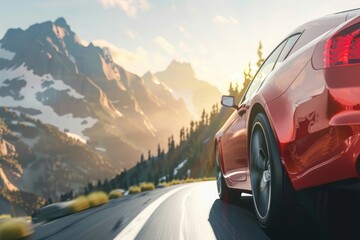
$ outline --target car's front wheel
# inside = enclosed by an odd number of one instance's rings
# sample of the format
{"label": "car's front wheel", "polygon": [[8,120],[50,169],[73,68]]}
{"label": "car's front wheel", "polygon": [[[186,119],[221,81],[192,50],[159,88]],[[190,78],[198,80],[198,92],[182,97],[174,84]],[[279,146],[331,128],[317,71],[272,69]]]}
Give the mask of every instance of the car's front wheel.
{"label": "car's front wheel", "polygon": [[259,113],[255,118],[252,125],[250,144],[250,174],[251,184],[256,215],[259,222],[262,227],[270,232],[275,232],[284,219],[284,212],[286,211],[287,201],[285,192],[288,192],[289,185],[287,176],[281,164],[279,152],[274,135],[268,120],[265,114]]}

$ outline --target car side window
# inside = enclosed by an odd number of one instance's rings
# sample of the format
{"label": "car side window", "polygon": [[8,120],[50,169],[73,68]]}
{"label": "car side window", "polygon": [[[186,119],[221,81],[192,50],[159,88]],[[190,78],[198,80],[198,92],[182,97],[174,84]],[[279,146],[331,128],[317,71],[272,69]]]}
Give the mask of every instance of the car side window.
{"label": "car side window", "polygon": [[251,82],[250,86],[248,88],[243,100],[248,99],[249,96],[258,88],[268,75],[273,69],[275,64],[285,45],[287,41],[285,40],[274,50],[261,66],[260,68]]}
{"label": "car side window", "polygon": [[301,34],[300,33],[295,35],[294,35],[288,38],[288,39],[283,50],[280,55],[277,61],[277,63],[280,63],[284,61],[288,56],[291,50],[292,49],[299,38]]}

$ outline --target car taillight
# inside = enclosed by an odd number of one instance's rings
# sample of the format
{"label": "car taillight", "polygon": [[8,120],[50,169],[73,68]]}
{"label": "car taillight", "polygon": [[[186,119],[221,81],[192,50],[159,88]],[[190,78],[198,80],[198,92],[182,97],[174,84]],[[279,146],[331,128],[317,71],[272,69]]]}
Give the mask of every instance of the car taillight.
{"label": "car taillight", "polygon": [[328,39],[326,41],[324,48],[324,53],[323,66],[324,68],[344,66],[354,64],[360,63],[360,23],[357,23],[339,32],[335,35]]}

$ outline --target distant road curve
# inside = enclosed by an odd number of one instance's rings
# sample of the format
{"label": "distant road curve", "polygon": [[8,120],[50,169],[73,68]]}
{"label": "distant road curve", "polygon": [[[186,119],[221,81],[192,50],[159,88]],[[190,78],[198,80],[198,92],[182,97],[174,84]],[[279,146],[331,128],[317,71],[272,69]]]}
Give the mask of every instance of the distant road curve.
{"label": "distant road curve", "polygon": [[[70,215],[45,223],[36,224],[34,235],[30,239],[81,240],[105,240],[109,239],[124,240],[140,239],[161,240],[182,240],[243,239],[256,240],[269,239],[257,222],[254,212],[253,200],[251,195],[245,195],[235,204],[228,204],[218,199],[215,180],[174,186],[127,196],[114,200],[110,200],[108,204]],[[294,214],[289,220],[293,228],[283,234],[281,238],[277,237],[273,239],[359,239],[360,230],[359,226],[360,220],[360,195],[355,195],[346,191],[341,191],[331,196],[335,201],[326,208],[327,218],[330,228],[324,228],[316,223],[310,218],[303,218],[298,214]]]}
{"label": "distant road curve", "polygon": [[253,213],[252,200],[248,195],[241,200],[242,207],[226,204],[218,199],[215,181],[209,181],[175,186],[123,197],[117,200],[112,200],[107,204],[100,207],[67,216],[35,227],[35,233],[30,239],[146,239],[177,239],[181,240],[190,239],[268,239],[258,224]]}

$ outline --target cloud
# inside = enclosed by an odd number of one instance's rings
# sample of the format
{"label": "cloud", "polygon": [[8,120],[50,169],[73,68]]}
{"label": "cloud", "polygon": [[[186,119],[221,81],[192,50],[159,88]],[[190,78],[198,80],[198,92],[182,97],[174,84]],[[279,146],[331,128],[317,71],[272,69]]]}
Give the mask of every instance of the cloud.
{"label": "cloud", "polygon": [[193,52],[187,43],[186,43],[182,41],[180,41],[179,44],[179,48],[183,51],[188,53],[192,53]]}
{"label": "cloud", "polygon": [[154,71],[158,71],[162,70],[165,65],[170,61],[163,55],[157,52],[151,52],[142,47],[138,47],[133,51],[126,50],[118,47],[111,43],[102,39],[93,41],[93,44],[100,47],[108,47],[111,53],[114,62],[125,68],[127,70],[141,76],[142,75],[149,70]]}
{"label": "cloud", "polygon": [[124,11],[126,15],[130,16],[131,17],[135,17],[138,12],[143,12],[149,9],[150,5],[148,1],[149,0],[99,0],[104,7],[106,8],[110,8],[117,7]]}
{"label": "cloud", "polygon": [[131,39],[135,39],[135,38],[137,35],[135,32],[129,29],[127,30],[125,31],[127,32],[125,32],[127,36]]}
{"label": "cloud", "polygon": [[217,24],[238,24],[238,21],[233,17],[225,17],[221,15],[218,15],[213,18],[213,22]]}
{"label": "cloud", "polygon": [[154,42],[162,49],[166,52],[170,54],[174,54],[175,52],[176,51],[174,46],[170,43],[163,37],[161,36],[157,36],[159,37],[154,38]]}
{"label": "cloud", "polygon": [[208,49],[206,48],[207,47],[202,44],[201,43],[198,49],[200,53],[205,55],[209,53]]}
{"label": "cloud", "polygon": [[190,38],[190,35],[189,34],[183,25],[180,25],[178,29],[179,29],[179,30],[186,38]]}
{"label": "cloud", "polygon": [[185,28],[181,25],[179,27],[179,31],[183,33],[187,32],[186,31]]}
{"label": "cloud", "polygon": [[130,51],[120,48],[105,40],[101,39],[93,41],[93,44],[102,48],[105,47],[109,48],[110,51],[114,62],[132,72],[137,73],[141,72],[148,67],[149,67],[148,60],[147,61],[148,56],[147,52],[141,48],[139,48],[139,50],[134,52]]}

